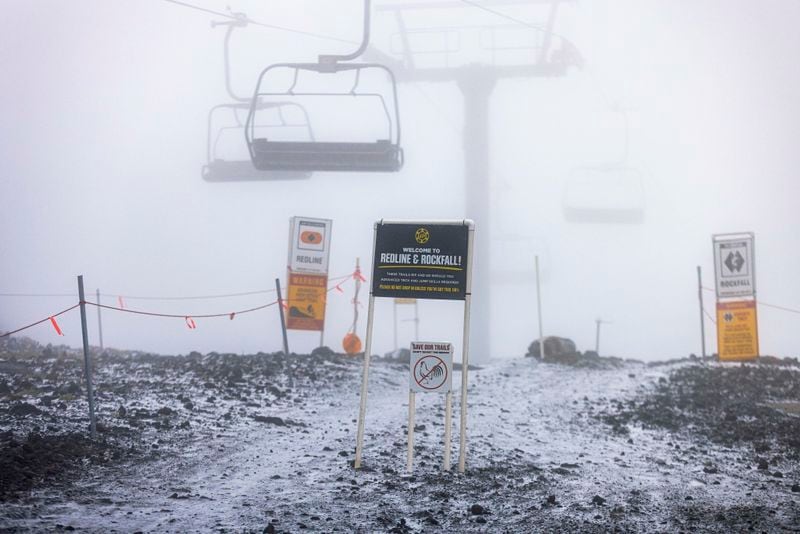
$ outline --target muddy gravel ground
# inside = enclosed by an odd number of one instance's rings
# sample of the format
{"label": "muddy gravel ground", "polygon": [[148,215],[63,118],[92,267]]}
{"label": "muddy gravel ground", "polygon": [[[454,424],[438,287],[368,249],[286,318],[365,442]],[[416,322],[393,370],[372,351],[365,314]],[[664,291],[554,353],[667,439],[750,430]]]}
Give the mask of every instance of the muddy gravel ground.
{"label": "muddy gravel ground", "polygon": [[[96,440],[88,439],[88,419],[81,353],[73,349],[40,345],[23,338],[0,341],[0,531],[80,530],[98,532],[230,531],[265,532],[527,532],[552,531],[761,532],[800,531],[800,367],[795,360],[764,359],[763,363],[742,365],[688,360],[649,365],[619,361],[591,367],[541,363],[531,358],[481,362],[481,368],[470,372],[467,473],[441,472],[444,410],[442,395],[417,395],[416,458],[414,474],[405,473],[407,367],[392,361],[376,361],[372,367],[363,469],[352,469],[362,361],[323,350],[307,355],[258,354],[254,355],[198,354],[163,356],[125,351],[93,353],[99,426]],[[453,458],[458,458],[458,417],[454,418]]]}

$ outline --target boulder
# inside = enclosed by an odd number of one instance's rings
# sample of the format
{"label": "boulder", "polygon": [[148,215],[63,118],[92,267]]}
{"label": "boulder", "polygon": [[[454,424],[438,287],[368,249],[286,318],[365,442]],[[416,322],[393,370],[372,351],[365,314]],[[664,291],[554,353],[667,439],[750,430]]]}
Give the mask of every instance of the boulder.
{"label": "boulder", "polygon": [[[570,339],[556,336],[548,336],[544,338],[544,357],[543,361],[549,361],[553,359],[563,359],[565,356],[578,355],[575,342]],[[533,357],[538,359],[542,359],[541,352],[540,343],[537,338],[530,344],[526,357]]]}

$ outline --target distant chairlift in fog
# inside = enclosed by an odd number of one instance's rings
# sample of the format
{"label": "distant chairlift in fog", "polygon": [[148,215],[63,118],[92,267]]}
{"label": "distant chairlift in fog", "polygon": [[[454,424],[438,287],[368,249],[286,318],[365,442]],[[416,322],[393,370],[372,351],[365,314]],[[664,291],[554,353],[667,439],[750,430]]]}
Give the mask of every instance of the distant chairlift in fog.
{"label": "distant chairlift in fog", "polygon": [[[278,63],[265,68],[259,76],[246,123],[245,134],[253,166],[261,171],[293,171],[297,172],[338,171],[398,172],[403,164],[403,153],[400,143],[399,112],[395,77],[389,68],[379,63],[341,63],[358,58],[368,46],[370,25],[370,0],[365,0],[364,33],[362,44],[354,53],[346,55],[320,55],[317,63]],[[303,102],[316,126],[321,123],[334,128],[333,140],[283,135],[276,137],[258,126],[267,102],[285,102]],[[362,91],[359,87],[366,77],[371,84],[377,80],[381,83],[383,91],[368,90]],[[362,104],[367,107],[353,109],[353,105]],[[308,107],[316,104],[321,113]],[[313,90],[324,85],[325,91]],[[307,84],[311,88],[299,89]],[[330,90],[338,85],[340,90]],[[320,122],[319,115],[325,118]]]}
{"label": "distant chairlift in fog", "polygon": [[639,224],[644,221],[645,197],[642,173],[637,169],[620,165],[609,165],[607,166],[586,166],[573,169],[566,181],[563,195],[563,213],[567,221],[581,223],[606,223]]}
{"label": "distant chairlift in fog", "polygon": [[621,224],[643,224],[646,204],[643,173],[627,164],[629,145],[628,121],[626,115],[617,109],[624,118],[625,135],[623,156],[619,161],[597,165],[588,165],[574,168],[565,181],[562,204],[564,216],[567,221],[579,223]]}
{"label": "distant chairlift in fog", "polygon": [[[299,171],[269,172],[261,171],[254,168],[249,156],[246,143],[242,139],[247,117],[251,106],[251,99],[237,96],[233,90],[230,77],[229,44],[231,35],[235,28],[247,26],[249,19],[243,14],[234,12],[235,20],[221,22],[212,22],[212,27],[221,25],[227,27],[224,44],[224,56],[226,89],[232,101],[212,107],[208,115],[207,160],[202,169],[202,178],[210,182],[255,181],[303,179],[311,177],[311,173]],[[257,108],[265,114],[257,126],[259,129],[277,131],[292,129],[301,131],[310,139],[314,138],[306,110],[297,102],[257,102]]]}
{"label": "distant chairlift in fog", "polygon": [[[242,133],[245,127],[245,120],[251,106],[249,103],[229,103],[215,106],[210,111],[208,120],[207,163],[203,167],[202,175],[205,180],[215,182],[306,179],[310,177],[311,173],[297,170],[267,171],[255,169],[247,153],[246,146],[242,141]],[[305,109],[297,103],[279,102],[277,103],[259,103],[259,110],[268,111],[275,116],[273,121],[259,123],[257,127],[262,130],[273,129],[300,129],[312,140],[313,134]],[[292,117],[302,117],[304,121],[297,123],[286,120],[287,110],[293,111]]]}

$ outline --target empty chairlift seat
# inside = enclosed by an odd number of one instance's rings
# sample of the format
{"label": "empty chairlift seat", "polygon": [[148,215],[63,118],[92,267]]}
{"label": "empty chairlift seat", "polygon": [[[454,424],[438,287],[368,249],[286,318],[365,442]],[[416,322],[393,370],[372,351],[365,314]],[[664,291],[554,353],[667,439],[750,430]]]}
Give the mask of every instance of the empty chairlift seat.
{"label": "empty chairlift seat", "polygon": [[582,167],[573,170],[565,183],[563,199],[563,213],[567,221],[579,223],[620,224],[640,224],[644,222],[645,212],[645,193],[642,173],[637,169],[624,166],[611,165],[594,167]]}
{"label": "empty chairlift seat", "polygon": [[265,138],[253,139],[251,151],[253,164],[258,170],[289,171],[360,171],[393,172],[398,171],[402,165],[402,151],[388,140],[378,140],[374,142],[308,142],[270,141]]}
{"label": "empty chairlift seat", "polygon": [[[254,167],[242,137],[250,104],[234,102],[215,106],[210,110],[208,118],[207,161],[202,170],[203,179],[210,182],[226,182],[305,179],[311,176],[309,172],[286,170],[278,170],[274,172],[265,172]],[[303,108],[293,103],[277,102],[258,106],[263,116],[258,126],[261,130],[274,132],[292,129],[301,131],[305,135],[313,140],[313,131]],[[287,120],[290,111],[292,116]]]}
{"label": "empty chairlift seat", "polygon": [[[246,139],[253,166],[260,171],[284,171],[305,172],[328,171],[364,172],[397,172],[403,167],[403,152],[400,146],[400,132],[396,85],[392,72],[383,65],[370,63],[350,64],[313,63],[309,64],[279,64],[268,67],[260,74],[245,128]],[[315,128],[321,122],[327,124],[327,130],[348,129],[348,135],[352,137],[352,130],[369,121],[377,121],[381,134],[371,138],[344,141],[339,139],[328,140],[275,138],[257,128],[259,106],[273,98],[298,100],[311,99],[323,104],[323,118],[310,113]],[[302,72],[307,76],[321,75],[316,84],[328,87],[334,85],[328,77],[345,77],[346,88],[340,91],[297,90]],[[362,82],[362,71],[370,71],[371,75],[379,71],[386,73],[384,91],[359,92],[359,86]],[[374,107],[362,116],[351,116],[342,108],[357,101],[369,101]],[[290,86],[282,91],[272,89],[274,74],[280,71],[291,80]],[[387,99],[392,101],[387,107]]]}

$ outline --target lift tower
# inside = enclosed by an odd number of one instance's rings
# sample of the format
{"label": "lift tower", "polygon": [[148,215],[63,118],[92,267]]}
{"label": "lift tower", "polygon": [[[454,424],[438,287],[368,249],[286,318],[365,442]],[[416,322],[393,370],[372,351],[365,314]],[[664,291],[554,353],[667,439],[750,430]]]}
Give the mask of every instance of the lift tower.
{"label": "lift tower", "polygon": [[[491,265],[490,158],[490,106],[493,90],[500,80],[511,78],[552,78],[565,76],[571,66],[581,67],[582,61],[576,48],[570,41],[554,32],[559,5],[573,0],[431,0],[423,2],[406,2],[382,5],[375,9],[393,14],[399,29],[393,44],[399,44],[396,58],[370,47],[365,56],[391,67],[398,82],[455,82],[462,94],[464,115],[462,141],[464,154],[465,216],[476,221],[476,254],[473,266],[473,300],[470,348],[477,359],[486,359],[490,354]],[[483,16],[505,21],[505,25],[450,26],[433,28],[408,28],[408,15],[415,11],[449,11],[456,9],[478,11]],[[489,58],[451,66],[451,60],[461,52],[463,34],[478,34],[479,50]],[[513,17],[496,8],[515,5],[531,5],[545,13],[543,24],[529,23]],[[414,51],[414,43],[432,34],[439,34],[440,50],[433,50],[428,46],[422,51]],[[524,32],[527,41],[501,39],[501,32]],[[435,55],[443,56],[445,65],[430,66],[430,58]],[[508,63],[501,60],[511,54],[516,61]],[[420,55],[425,61],[425,65],[420,64]]]}

